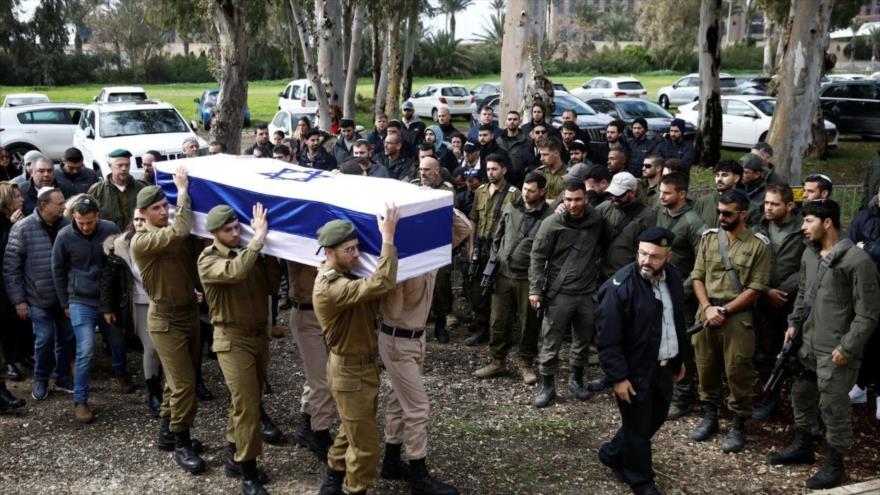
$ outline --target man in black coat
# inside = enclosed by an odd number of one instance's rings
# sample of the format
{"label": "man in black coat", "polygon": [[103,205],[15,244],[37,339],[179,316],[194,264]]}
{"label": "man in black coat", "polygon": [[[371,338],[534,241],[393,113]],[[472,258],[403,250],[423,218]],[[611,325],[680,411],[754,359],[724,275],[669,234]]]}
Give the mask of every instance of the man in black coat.
{"label": "man in black coat", "polygon": [[682,276],[669,262],[674,235],[667,229],[655,227],[645,230],[639,237],[637,261],[622,268],[601,287],[599,297],[597,346],[602,367],[613,387],[623,424],[612,439],[599,449],[599,459],[637,494],[659,494],[654,483],[651,448],[651,439],[665,421],[671,400],[674,383],[684,376],[682,353],[687,351]]}

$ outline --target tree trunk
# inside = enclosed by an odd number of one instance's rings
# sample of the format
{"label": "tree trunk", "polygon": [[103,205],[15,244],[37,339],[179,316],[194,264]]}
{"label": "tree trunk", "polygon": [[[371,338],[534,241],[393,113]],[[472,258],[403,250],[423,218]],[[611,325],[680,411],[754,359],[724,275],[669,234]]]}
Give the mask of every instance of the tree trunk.
{"label": "tree trunk", "polygon": [[291,2],[288,2],[289,7],[287,10],[287,23],[289,43],[289,53],[291,64],[291,79],[299,79],[299,56],[298,51],[299,44],[297,31],[292,10],[293,6]]}
{"label": "tree trunk", "polygon": [[389,120],[398,118],[400,113],[399,104],[400,82],[400,25],[401,13],[399,8],[393,10],[389,19],[388,27],[389,37],[389,62],[387,66],[387,74],[388,86],[385,107],[385,112],[388,116]]}
{"label": "tree trunk", "polygon": [[766,12],[763,17],[764,25],[763,36],[764,40],[763,53],[763,64],[762,68],[764,76],[772,76],[774,69],[773,47],[774,33],[773,24]]}
{"label": "tree trunk", "polygon": [[75,31],[74,40],[75,52],[78,56],[82,54],[83,42],[80,32],[82,27],[77,25],[74,30]]}
{"label": "tree trunk", "polygon": [[311,35],[306,25],[306,19],[300,14],[302,6],[298,4],[298,0],[289,0],[291,5],[292,14],[294,18],[302,48],[304,69],[306,76],[314,90],[317,101],[319,128],[329,131],[331,123],[327,95],[325,91],[315,63],[314,48],[311,41]]}
{"label": "tree trunk", "polygon": [[351,44],[348,61],[344,95],[344,100],[343,113],[344,117],[354,119],[356,112],[356,93],[357,79],[364,26],[364,19],[366,11],[366,4],[362,1],[358,1],[355,6],[352,18],[351,34]]}
{"label": "tree trunk", "polygon": [[229,153],[238,154],[240,150],[243,114],[247,99],[248,84],[247,80],[248,36],[245,24],[245,12],[235,0],[214,0],[213,26],[216,33],[220,56],[216,68],[220,86],[215,117],[210,133],[211,139],[225,144]]}
{"label": "tree trunk", "polygon": [[342,17],[341,42],[342,48],[343,74],[346,75],[347,71],[348,62],[350,58],[349,54],[351,43],[351,38],[353,33],[352,26],[353,21],[352,14],[357,4],[363,3],[359,0],[341,1]]}
{"label": "tree trunk", "polygon": [[790,38],[787,42],[779,74],[779,89],[776,106],[769,133],[768,141],[773,147],[777,158],[776,171],[791,184],[800,184],[804,157],[809,150],[812,136],[812,124],[818,103],[819,81],[823,72],[824,54],[827,47],[830,18],[833,0],[793,0],[790,17]]}
{"label": "tree trunk", "polygon": [[791,30],[792,16],[790,11],[783,24],[777,24],[776,27],[777,32],[776,39],[777,42],[775,60],[775,73],[778,73],[782,65],[782,60],[791,35]]}
{"label": "tree trunk", "polygon": [[451,38],[454,40],[455,38],[456,22],[454,13],[450,13],[449,16],[449,30]]}
{"label": "tree trunk", "polygon": [[389,81],[389,73],[388,68],[389,64],[391,35],[389,31],[384,38],[382,47],[381,70],[379,81],[374,98],[375,98],[374,113],[377,114],[384,113],[386,109],[386,96],[388,91]]}
{"label": "tree trunk", "polygon": [[375,100],[379,88],[381,79],[384,50],[384,46],[380,30],[380,14],[375,3],[371,4],[372,26],[372,34],[371,61],[373,77],[373,95]]}
{"label": "tree trunk", "polygon": [[419,2],[412,2],[408,20],[406,40],[402,68],[401,72],[403,80],[402,85],[402,96],[403,100],[408,99],[412,93],[413,74],[412,67],[415,49],[419,36]]}
{"label": "tree trunk", "polygon": [[184,56],[189,56],[190,54],[190,44],[189,35],[185,33],[181,35],[181,37],[183,46]]}
{"label": "tree trunk", "polygon": [[720,81],[719,76],[720,62],[720,22],[721,0],[702,0],[700,8],[700,25],[698,39],[700,88],[699,119],[700,127],[697,139],[695,143],[695,162],[705,167],[713,167],[720,159],[722,128],[722,112],[720,98]]}
{"label": "tree trunk", "polygon": [[531,115],[525,111],[536,103],[544,105],[545,114],[551,114],[553,105],[553,87],[549,80],[544,77],[542,46],[545,34],[546,0],[508,0],[501,57],[502,96],[498,115],[506,115],[509,110],[519,111],[521,115]]}
{"label": "tree trunk", "polygon": [[[345,77],[343,71],[342,27],[339,23],[342,18],[340,0],[315,0],[315,17],[318,34],[319,32],[317,57],[318,65],[318,72],[329,105],[342,106],[342,93],[345,87]],[[322,128],[329,131],[329,120],[327,126]]]}

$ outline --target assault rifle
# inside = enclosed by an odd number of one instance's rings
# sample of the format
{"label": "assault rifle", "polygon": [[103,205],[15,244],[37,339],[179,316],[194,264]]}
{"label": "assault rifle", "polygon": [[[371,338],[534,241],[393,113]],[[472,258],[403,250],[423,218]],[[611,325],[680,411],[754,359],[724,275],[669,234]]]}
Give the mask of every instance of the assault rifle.
{"label": "assault rifle", "polygon": [[547,302],[547,295],[549,288],[550,284],[549,273],[549,267],[550,263],[548,259],[545,263],[541,288],[540,292],[541,300],[537,309],[537,319],[542,320],[544,316]]}
{"label": "assault rifle", "polygon": [[498,268],[497,259],[497,255],[493,255],[489,259],[485,268],[482,274],[482,277],[480,285],[482,290],[482,295],[487,296],[492,292]]}
{"label": "assault rifle", "polygon": [[776,390],[787,372],[792,371],[799,365],[796,353],[800,343],[800,336],[803,324],[800,324],[795,327],[795,331],[791,338],[785,342],[782,349],[777,356],[773,369],[766,383],[762,389],[765,394]]}

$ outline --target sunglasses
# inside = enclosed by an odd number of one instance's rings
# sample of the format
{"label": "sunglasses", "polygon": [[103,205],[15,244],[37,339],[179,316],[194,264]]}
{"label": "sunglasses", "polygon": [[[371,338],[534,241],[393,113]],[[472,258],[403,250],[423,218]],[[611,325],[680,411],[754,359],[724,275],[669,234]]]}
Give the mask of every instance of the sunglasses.
{"label": "sunglasses", "polygon": [[643,166],[643,168],[647,168],[648,169],[653,168],[653,164],[648,163],[644,163]]}
{"label": "sunglasses", "polygon": [[533,132],[536,134],[546,134],[546,131],[542,131],[536,130]]}
{"label": "sunglasses", "polygon": [[743,212],[740,210],[724,210],[716,209],[716,214],[725,218],[730,218],[736,215],[737,214]]}

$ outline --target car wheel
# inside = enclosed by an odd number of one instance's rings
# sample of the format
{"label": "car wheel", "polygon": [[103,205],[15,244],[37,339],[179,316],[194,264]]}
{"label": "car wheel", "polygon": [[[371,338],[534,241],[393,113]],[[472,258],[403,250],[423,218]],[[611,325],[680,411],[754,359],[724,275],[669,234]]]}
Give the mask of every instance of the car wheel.
{"label": "car wheel", "polygon": [[21,166],[23,161],[24,156],[27,152],[38,149],[28,144],[19,143],[7,147],[7,151],[9,152],[10,156],[10,163],[13,165],[17,165]]}
{"label": "car wheel", "polygon": [[669,100],[667,96],[662,94],[659,98],[659,103],[663,108],[668,110],[669,108]]}
{"label": "car wheel", "polygon": [[434,122],[437,122],[438,120],[438,111],[435,107],[431,112],[431,117]]}

